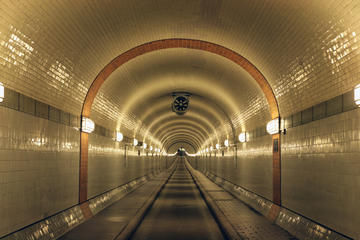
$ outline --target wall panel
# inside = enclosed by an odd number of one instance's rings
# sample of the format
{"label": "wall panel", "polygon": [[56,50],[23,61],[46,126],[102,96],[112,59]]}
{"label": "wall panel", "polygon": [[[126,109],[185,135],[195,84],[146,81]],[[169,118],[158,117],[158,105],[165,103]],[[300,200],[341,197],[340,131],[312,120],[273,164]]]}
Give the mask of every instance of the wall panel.
{"label": "wall panel", "polygon": [[283,138],[282,147],[282,197],[284,206],[338,231],[345,234],[355,237],[360,235],[360,214],[358,204],[360,196],[360,109],[339,114],[290,129]]}
{"label": "wall panel", "polygon": [[128,182],[134,179],[148,174],[156,169],[165,168],[165,158],[160,159],[160,157],[150,155],[146,156],[145,152],[141,150],[139,157],[138,153],[138,149],[134,149],[134,147],[127,147],[125,158],[125,147],[124,143],[119,143],[108,137],[101,136],[96,134],[89,134],[89,148],[88,171],[88,198],[91,198]]}
{"label": "wall panel", "polygon": [[211,172],[216,175],[257,194],[268,199],[272,199],[272,139],[270,135],[266,135],[260,137],[250,138],[248,142],[238,144],[236,157],[235,154],[235,148],[232,148],[225,150],[223,157],[221,151],[217,151],[216,158],[214,152],[210,157],[210,153],[206,156],[198,157],[198,167],[194,159],[191,164],[201,170],[206,170]]}
{"label": "wall panel", "polygon": [[67,208],[77,204],[78,198],[79,146],[79,133],[76,129],[41,118],[0,106],[0,220],[0,236],[4,235]]}

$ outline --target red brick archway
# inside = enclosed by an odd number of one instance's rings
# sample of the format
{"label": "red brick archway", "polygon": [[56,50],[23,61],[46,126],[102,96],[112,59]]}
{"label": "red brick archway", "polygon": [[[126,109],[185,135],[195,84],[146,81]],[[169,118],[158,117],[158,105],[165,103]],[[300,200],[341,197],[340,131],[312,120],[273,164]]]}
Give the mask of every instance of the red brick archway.
{"label": "red brick archway", "polygon": [[[85,117],[90,117],[91,107],[93,102],[101,86],[110,75],[114,71],[130,60],[147,53],[163,49],[178,48],[186,48],[207,51],[224,57],[237,64],[250,74],[258,84],[262,90],[268,102],[272,119],[279,117],[279,111],[277,102],[274,94],[268,82],[259,70],[249,61],[239,54],[227,48],[217,44],[200,40],[186,39],[166,39],[149,42],[131,49],[119,55],[103,68],[92,83],[89,89],[84,102],[81,115]],[[88,133],[81,133],[80,174],[79,203],[86,201],[87,197],[87,178],[88,144]],[[274,182],[274,202],[280,204],[280,161],[279,152],[273,156]]]}
{"label": "red brick archway", "polygon": [[259,70],[248,60],[239,54],[229,49],[219,45],[201,40],[185,39],[163,39],[165,40],[160,40],[149,42],[131,49],[118,56],[102,69],[91,85],[85,99],[82,110],[82,116],[90,117],[91,107],[98,91],[109,75],[122,65],[130,60],[147,53],[162,49],[177,48],[184,48],[201,50],[213,53],[224,57],[235,63],[248,72],[259,85],[266,97],[270,108],[271,117],[275,118],[279,116],[279,110],[275,96],[268,82]]}

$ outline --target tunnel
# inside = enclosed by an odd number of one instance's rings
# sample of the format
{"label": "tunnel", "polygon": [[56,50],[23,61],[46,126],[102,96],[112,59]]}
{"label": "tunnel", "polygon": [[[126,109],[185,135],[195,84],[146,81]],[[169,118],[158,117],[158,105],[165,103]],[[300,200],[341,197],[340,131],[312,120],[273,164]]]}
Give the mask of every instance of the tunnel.
{"label": "tunnel", "polygon": [[0,239],[266,239],[360,239],[360,15],[360,2],[356,0],[324,0],[302,1],[262,0],[78,0],[74,1],[0,0]]}

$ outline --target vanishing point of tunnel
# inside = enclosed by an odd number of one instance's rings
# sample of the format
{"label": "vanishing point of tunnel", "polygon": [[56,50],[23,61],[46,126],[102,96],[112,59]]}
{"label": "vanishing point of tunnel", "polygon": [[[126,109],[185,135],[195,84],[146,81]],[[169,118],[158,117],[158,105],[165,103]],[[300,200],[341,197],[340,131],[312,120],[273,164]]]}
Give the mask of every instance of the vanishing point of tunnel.
{"label": "vanishing point of tunnel", "polygon": [[77,240],[82,239],[106,240],[134,239],[194,239],[335,240],[360,239],[360,0],[72,0],[0,0],[0,240],[45,239]]}

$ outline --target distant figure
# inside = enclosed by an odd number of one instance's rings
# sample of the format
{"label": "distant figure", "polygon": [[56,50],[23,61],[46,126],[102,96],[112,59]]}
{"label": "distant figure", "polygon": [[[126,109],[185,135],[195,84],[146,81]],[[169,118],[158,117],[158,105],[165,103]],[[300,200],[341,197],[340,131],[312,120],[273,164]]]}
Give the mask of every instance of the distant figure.
{"label": "distant figure", "polygon": [[177,155],[180,156],[186,156],[186,153],[184,148],[182,147],[180,147],[177,152]]}

